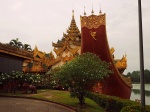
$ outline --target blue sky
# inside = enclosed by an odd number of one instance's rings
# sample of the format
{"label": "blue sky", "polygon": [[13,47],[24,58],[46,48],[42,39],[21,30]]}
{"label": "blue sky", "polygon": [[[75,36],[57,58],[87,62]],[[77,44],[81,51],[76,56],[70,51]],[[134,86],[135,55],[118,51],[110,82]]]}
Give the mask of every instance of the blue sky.
{"label": "blue sky", "polygon": [[[33,49],[35,45],[40,49],[38,50],[44,51],[48,53],[52,50],[52,41],[57,43],[57,40],[62,38],[63,32],[66,33],[66,30],[70,24],[72,15],[72,8],[75,12],[75,19],[78,27],[81,29],[80,24],[80,15],[83,15],[84,9],[84,5],[87,15],[91,15],[92,5],[93,5],[94,14],[98,14],[101,6],[102,12],[106,14],[106,23],[107,35],[110,47],[115,47],[115,58],[120,59],[126,52],[127,56],[128,64],[127,70],[125,70],[125,73],[134,71],[139,69],[139,49],[138,16],[138,0],[0,0],[0,42],[4,43],[8,43],[12,39],[18,38],[21,42],[30,44]],[[145,69],[150,69],[150,44],[149,46],[150,38],[150,13],[149,15],[150,7],[150,0],[142,0],[143,22],[144,51]]]}

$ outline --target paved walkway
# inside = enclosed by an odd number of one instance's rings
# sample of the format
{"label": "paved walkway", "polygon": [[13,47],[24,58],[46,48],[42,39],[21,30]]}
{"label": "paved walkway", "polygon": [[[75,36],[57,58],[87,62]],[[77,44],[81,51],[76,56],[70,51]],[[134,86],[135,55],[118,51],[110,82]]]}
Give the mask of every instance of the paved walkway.
{"label": "paved walkway", "polygon": [[29,99],[17,98],[1,97],[0,98],[0,112],[75,112],[75,111],[63,106],[58,105],[53,103],[37,100]]}

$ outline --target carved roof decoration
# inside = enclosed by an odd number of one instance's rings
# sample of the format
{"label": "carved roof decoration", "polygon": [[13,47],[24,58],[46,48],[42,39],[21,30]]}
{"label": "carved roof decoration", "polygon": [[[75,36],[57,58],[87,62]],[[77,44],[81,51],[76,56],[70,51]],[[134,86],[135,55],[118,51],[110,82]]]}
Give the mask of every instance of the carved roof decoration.
{"label": "carved roof decoration", "polygon": [[23,71],[26,72],[47,72],[50,67],[55,63],[54,60],[55,62],[55,58],[52,52],[51,52],[47,54],[44,52],[38,50],[37,46],[36,45],[33,51],[33,60],[25,60],[24,63],[25,66],[23,66]]}
{"label": "carved roof decoration", "polygon": [[101,25],[106,25],[105,16],[105,14],[95,15],[91,14],[93,15],[87,16],[80,16],[81,23],[81,27],[87,27],[88,29],[97,28]]}
{"label": "carved roof decoration", "polygon": [[33,57],[35,58],[39,57],[39,58],[43,59],[46,54],[45,52],[42,52],[38,50],[37,46],[35,46],[34,51],[33,49],[34,55]]}
{"label": "carved roof decoration", "polygon": [[116,67],[119,71],[121,74],[122,74],[127,67],[127,60],[126,56],[128,55],[124,54],[126,55],[123,55],[122,59],[115,59],[114,54],[113,54],[115,51],[116,50],[112,47],[110,50],[110,52],[113,58],[114,62],[114,63]]}
{"label": "carved roof decoration", "polygon": [[76,55],[78,50],[80,49],[77,47],[73,49],[74,48],[71,48],[68,41],[65,42],[63,47],[59,48],[55,49],[57,48],[54,48],[54,52],[55,52],[57,56],[60,56],[62,52],[66,51],[70,51],[73,55]]}
{"label": "carved roof decoration", "polygon": [[127,54],[123,55],[122,59],[115,60],[115,66],[119,69],[123,69],[127,68],[127,62],[126,55]]}
{"label": "carved roof decoration", "polygon": [[64,62],[68,62],[72,60],[73,58],[74,60],[74,56],[71,55],[71,56],[66,55],[66,56],[62,58],[63,63]]}

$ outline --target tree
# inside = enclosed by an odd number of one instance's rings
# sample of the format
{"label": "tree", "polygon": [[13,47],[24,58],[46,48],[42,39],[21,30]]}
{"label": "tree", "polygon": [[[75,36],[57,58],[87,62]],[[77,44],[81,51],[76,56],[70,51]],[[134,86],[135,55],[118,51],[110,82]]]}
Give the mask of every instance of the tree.
{"label": "tree", "polygon": [[145,79],[145,83],[150,83],[150,71],[147,69],[144,70]]}
{"label": "tree", "polygon": [[132,73],[131,80],[136,83],[140,82],[140,71],[133,71]]}
{"label": "tree", "polygon": [[23,49],[28,51],[32,51],[31,46],[28,44],[24,44],[23,47]]}
{"label": "tree", "polygon": [[[132,73],[128,72],[126,76],[129,77],[131,77],[131,81],[134,83],[140,83],[140,71],[133,71]],[[150,71],[147,69],[144,70],[144,76],[145,74],[144,78],[145,76],[144,80],[145,78],[145,83],[148,83],[149,85],[150,81]]]}
{"label": "tree", "polygon": [[101,59],[95,54],[89,53],[85,53],[83,54],[78,56],[73,60],[65,64],[61,67],[59,71],[54,74],[54,78],[60,82],[63,86],[68,85],[69,88],[70,86],[70,92],[73,96],[78,98],[81,106],[83,106],[82,105],[84,101],[84,97],[86,93],[89,89],[89,88],[93,87],[95,83],[101,81],[104,77],[108,77],[109,74],[113,72],[107,68],[109,68],[109,64],[107,62],[101,61]]}
{"label": "tree", "polygon": [[19,48],[22,48],[23,47],[22,42],[19,41],[19,38],[15,38],[17,39],[12,39],[9,44],[12,46]]}

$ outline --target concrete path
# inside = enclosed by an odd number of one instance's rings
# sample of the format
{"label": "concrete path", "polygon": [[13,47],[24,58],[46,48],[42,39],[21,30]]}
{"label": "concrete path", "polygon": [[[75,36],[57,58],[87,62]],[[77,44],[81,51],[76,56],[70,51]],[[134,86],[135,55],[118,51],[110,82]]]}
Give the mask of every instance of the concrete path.
{"label": "concrete path", "polygon": [[53,103],[37,100],[29,99],[17,98],[1,97],[0,98],[0,112],[75,112],[75,111],[63,106],[58,105]]}

